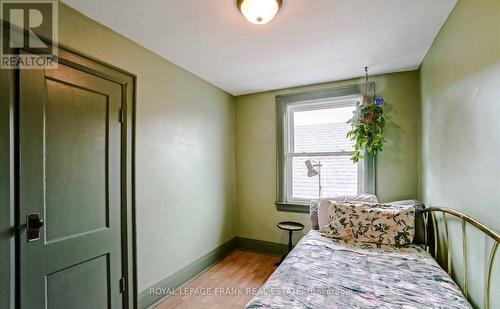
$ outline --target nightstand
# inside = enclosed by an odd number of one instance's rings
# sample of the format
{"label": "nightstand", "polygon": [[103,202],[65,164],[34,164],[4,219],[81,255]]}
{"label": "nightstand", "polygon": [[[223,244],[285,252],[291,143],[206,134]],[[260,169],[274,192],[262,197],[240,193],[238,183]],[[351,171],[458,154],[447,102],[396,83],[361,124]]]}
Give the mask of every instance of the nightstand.
{"label": "nightstand", "polygon": [[275,264],[276,266],[280,264],[285,258],[288,254],[293,248],[292,239],[292,233],[295,231],[299,231],[304,229],[304,225],[300,223],[296,222],[288,221],[284,221],[286,222],[281,222],[276,225],[279,229],[288,231],[289,236],[288,245],[288,250],[286,254],[282,255],[281,260],[277,263]]}

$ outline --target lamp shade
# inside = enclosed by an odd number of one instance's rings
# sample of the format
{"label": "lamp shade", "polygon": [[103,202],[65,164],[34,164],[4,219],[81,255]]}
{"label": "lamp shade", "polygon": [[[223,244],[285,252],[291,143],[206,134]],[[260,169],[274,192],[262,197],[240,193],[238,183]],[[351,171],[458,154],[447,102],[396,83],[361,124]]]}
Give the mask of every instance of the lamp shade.
{"label": "lamp shade", "polygon": [[282,0],[238,0],[237,3],[238,7],[246,19],[250,22],[256,24],[263,24],[267,23],[272,20],[280,8],[281,6]]}
{"label": "lamp shade", "polygon": [[305,161],[305,164],[308,170],[307,176],[310,177],[312,177],[318,175],[318,171],[317,171],[314,169],[312,164],[310,160],[306,160],[308,161]]}

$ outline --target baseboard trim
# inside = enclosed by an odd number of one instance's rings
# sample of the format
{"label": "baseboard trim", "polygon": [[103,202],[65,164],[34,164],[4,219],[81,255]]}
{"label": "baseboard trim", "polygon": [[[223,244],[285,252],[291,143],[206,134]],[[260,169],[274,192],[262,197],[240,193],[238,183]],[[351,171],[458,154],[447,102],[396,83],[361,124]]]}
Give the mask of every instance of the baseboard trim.
{"label": "baseboard trim", "polygon": [[164,298],[168,296],[160,293],[156,294],[154,293],[150,293],[151,289],[161,289],[171,291],[177,289],[201,274],[207,269],[231,253],[236,247],[236,238],[232,238],[232,239],[223,244],[186,266],[180,270],[157,283],[143,291],[139,293],[138,300],[138,308],[145,309],[143,308],[148,308]]}
{"label": "baseboard trim", "polygon": [[272,255],[281,255],[287,251],[287,245],[279,243],[241,237],[235,237],[223,244],[171,275],[143,291],[138,294],[138,308],[143,309],[151,307],[160,301],[168,297],[170,295],[150,293],[151,289],[161,289],[164,291],[172,291],[181,287],[194,279],[216,263],[224,258],[236,249],[244,250]]}
{"label": "baseboard trim", "polygon": [[281,255],[287,252],[288,245],[284,244],[260,240],[241,237],[236,237],[236,248],[256,252],[272,255]]}

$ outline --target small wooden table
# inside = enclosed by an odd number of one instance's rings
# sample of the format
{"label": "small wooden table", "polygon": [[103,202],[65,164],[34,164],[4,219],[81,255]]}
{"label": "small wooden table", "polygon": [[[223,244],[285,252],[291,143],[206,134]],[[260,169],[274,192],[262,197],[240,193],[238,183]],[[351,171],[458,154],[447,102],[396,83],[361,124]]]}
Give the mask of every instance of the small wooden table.
{"label": "small wooden table", "polygon": [[299,231],[304,229],[304,225],[300,223],[296,222],[288,221],[284,221],[286,222],[281,222],[277,224],[277,227],[283,230],[287,230],[289,234],[288,249],[287,253],[281,256],[281,258],[279,262],[275,264],[276,266],[280,264],[285,258],[293,248],[292,237],[292,233],[295,231]]}

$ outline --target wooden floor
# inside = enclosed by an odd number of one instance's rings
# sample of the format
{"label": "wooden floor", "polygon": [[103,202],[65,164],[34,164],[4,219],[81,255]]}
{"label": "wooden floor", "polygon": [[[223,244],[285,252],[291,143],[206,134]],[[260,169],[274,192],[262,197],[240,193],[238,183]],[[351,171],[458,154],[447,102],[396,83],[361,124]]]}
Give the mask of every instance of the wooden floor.
{"label": "wooden floor", "polygon": [[241,251],[235,251],[230,255],[184,287],[175,295],[171,296],[154,308],[159,309],[191,309],[204,308],[208,309],[217,308],[244,308],[245,304],[253,297],[256,289],[262,286],[276,268],[274,264],[279,261],[279,257],[265,255],[256,253]]}

